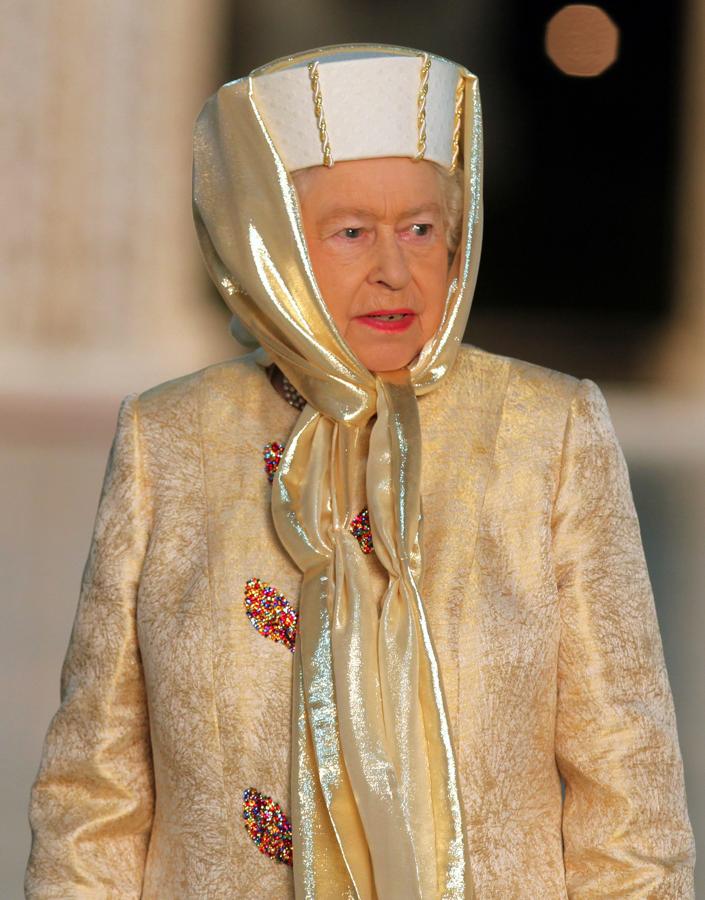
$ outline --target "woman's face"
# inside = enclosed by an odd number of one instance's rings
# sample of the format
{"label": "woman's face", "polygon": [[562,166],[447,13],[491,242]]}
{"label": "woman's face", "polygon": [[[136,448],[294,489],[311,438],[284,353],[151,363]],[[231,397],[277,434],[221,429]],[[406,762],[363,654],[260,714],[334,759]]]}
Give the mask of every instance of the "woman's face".
{"label": "woman's face", "polygon": [[320,166],[298,172],[296,178],[304,232],[316,281],[339,332],[365,367],[374,372],[397,370],[409,364],[439,327],[450,278],[440,179],[431,162],[391,157],[340,162],[329,168]]}

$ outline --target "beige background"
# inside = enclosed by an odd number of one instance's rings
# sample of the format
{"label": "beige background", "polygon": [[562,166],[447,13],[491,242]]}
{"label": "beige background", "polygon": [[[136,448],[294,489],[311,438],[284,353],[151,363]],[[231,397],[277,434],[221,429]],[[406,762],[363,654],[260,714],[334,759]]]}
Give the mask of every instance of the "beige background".
{"label": "beige background", "polygon": [[[0,221],[0,485],[0,565],[3,605],[0,657],[2,715],[0,837],[0,897],[18,898],[29,844],[26,805],[45,730],[58,702],[58,676],[70,629],[119,401],[125,395],[232,355],[238,350],[227,331],[228,317],[206,283],[192,230],[190,204],[191,129],[200,105],[222,77],[217,64],[223,14],[221,0],[61,0],[20,0],[2,4],[0,178],[5,213]],[[686,132],[677,199],[680,221],[676,317],[654,346],[644,347],[644,359],[656,375],[648,388],[601,383],[629,463],[678,716],[691,816],[700,846],[705,832],[705,667],[702,650],[705,628],[705,117],[705,4],[698,0],[689,9],[685,110]],[[302,33],[299,50],[311,42]]]}

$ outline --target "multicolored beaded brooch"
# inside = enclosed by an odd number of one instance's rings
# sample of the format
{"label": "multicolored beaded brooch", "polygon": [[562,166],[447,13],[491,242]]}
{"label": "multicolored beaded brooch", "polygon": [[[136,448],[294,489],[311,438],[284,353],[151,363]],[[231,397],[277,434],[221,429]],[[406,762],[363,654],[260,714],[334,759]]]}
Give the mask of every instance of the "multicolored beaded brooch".
{"label": "multicolored beaded brooch", "polygon": [[265,471],[269,482],[272,483],[276,472],[279,466],[284,450],[284,445],[277,441],[267,442],[264,448],[263,453]]}
{"label": "multicolored beaded brooch", "polygon": [[373,546],[372,535],[369,520],[369,515],[368,508],[366,507],[352,519],[350,529],[351,533],[355,536],[363,552],[367,554],[373,552]]}
{"label": "multicolored beaded brooch", "polygon": [[292,837],[291,824],[279,804],[272,799],[253,788],[248,788],[243,793],[243,817],[246,829],[250,837],[262,853],[279,862],[293,866]]}
{"label": "multicolored beaded brooch", "polygon": [[293,652],[295,647],[298,613],[289,603],[286,597],[275,589],[272,585],[257,578],[252,578],[245,584],[244,601],[245,611],[253,626],[261,635],[276,642],[281,643]]}

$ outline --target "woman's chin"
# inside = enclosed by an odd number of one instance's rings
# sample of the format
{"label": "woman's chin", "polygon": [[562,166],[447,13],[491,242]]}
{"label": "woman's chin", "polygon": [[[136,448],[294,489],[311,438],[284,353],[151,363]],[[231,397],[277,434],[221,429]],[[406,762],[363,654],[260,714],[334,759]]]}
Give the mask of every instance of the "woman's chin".
{"label": "woman's chin", "polygon": [[388,334],[365,325],[354,322],[355,327],[349,327],[344,334],[348,344],[364,367],[374,373],[379,373],[396,371],[408,366],[415,360],[426,341],[426,330],[421,327],[421,323],[417,318],[404,333]]}
{"label": "woman's chin", "polygon": [[363,365],[373,373],[379,373],[395,371],[404,368],[418,355],[419,349],[414,347],[407,348],[397,347],[393,347],[386,350],[375,350],[375,352],[370,352],[368,347],[365,352],[358,353],[358,357]]}

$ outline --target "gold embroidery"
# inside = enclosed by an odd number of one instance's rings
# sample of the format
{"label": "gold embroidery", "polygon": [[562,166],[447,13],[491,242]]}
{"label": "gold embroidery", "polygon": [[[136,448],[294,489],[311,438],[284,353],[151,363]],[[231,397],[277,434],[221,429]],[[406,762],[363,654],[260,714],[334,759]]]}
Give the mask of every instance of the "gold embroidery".
{"label": "gold embroidery", "polygon": [[420,73],[420,85],[417,100],[417,128],[418,138],[417,147],[418,151],[416,157],[417,161],[423,159],[426,151],[426,101],[429,84],[429,75],[431,64],[431,60],[427,54],[423,54],[423,61]]}
{"label": "gold embroidery", "polygon": [[314,109],[318,126],[319,134],[323,156],[323,164],[328,167],[332,167],[334,163],[332,156],[327,132],[327,128],[323,108],[323,104],[319,78],[318,65],[318,60],[308,65],[309,76],[313,95]]}
{"label": "gold embroidery", "polygon": [[455,93],[455,101],[454,126],[451,147],[451,162],[449,172],[453,173],[457,168],[459,156],[462,113],[464,94],[464,79],[462,75],[459,78]]}

